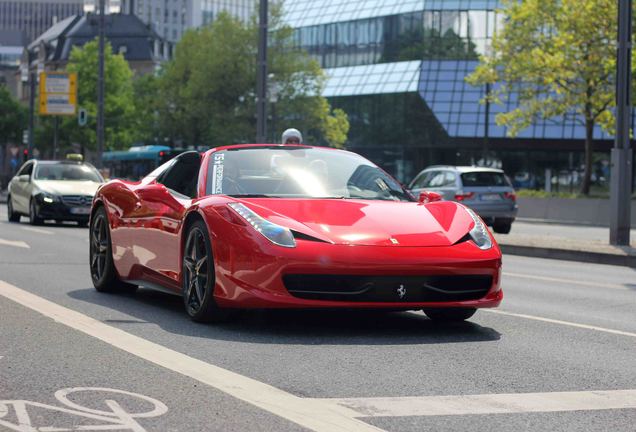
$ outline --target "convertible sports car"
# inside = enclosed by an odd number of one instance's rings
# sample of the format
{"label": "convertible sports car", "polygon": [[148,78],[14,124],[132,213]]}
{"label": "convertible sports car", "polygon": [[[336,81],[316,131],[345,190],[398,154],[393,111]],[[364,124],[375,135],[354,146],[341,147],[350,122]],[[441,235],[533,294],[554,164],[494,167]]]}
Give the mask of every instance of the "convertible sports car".
{"label": "convertible sports car", "polygon": [[137,183],[113,180],[100,187],[93,201],[90,226],[90,272],[97,291],[134,290],[139,284],[182,294],[187,314],[197,322],[223,321],[233,309],[258,308],[365,308],[403,310],[421,309],[434,320],[466,320],[480,307],[497,307],[504,297],[500,288],[501,252],[482,220],[471,210],[456,202],[439,201],[439,194],[424,192],[416,199],[384,171],[359,155],[346,151],[300,145],[232,145],[211,150],[205,153],[186,152],[161,166]]}

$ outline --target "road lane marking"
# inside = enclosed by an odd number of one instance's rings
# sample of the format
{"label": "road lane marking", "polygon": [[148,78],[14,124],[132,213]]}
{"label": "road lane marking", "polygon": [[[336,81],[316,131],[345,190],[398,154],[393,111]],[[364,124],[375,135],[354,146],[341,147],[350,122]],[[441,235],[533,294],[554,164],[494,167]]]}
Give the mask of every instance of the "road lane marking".
{"label": "road lane marking", "polygon": [[[168,412],[168,407],[162,402],[144,395],[129,392],[121,390],[105,388],[88,388],[79,387],[58,390],[54,396],[63,406],[52,405],[26,400],[0,400],[0,425],[19,432],[29,432],[38,431],[43,432],[78,431],[130,430],[136,432],[147,432],[136,419],[143,419],[161,416]],[[97,410],[71,401],[67,395],[79,392],[89,392],[93,397],[100,394],[105,397],[103,402],[110,410]],[[57,415],[52,419],[58,423],[62,414],[73,419],[73,428],[69,429],[52,426],[44,426],[36,424],[48,421],[41,416],[42,409]],[[120,405],[115,398],[122,396],[128,399],[132,398],[151,406],[150,410],[143,412],[129,412]],[[11,407],[16,423],[1,419],[9,413]],[[91,420],[91,424],[82,424],[82,420]],[[29,411],[39,413],[31,418]],[[96,420],[105,424],[95,424]]]}
{"label": "road lane marking", "polygon": [[23,230],[41,234],[49,235],[53,235],[55,233],[54,232],[42,229],[30,227],[22,226],[20,228]]}
{"label": "road lane marking", "polygon": [[627,332],[618,330],[583,324],[567,321],[553,319],[537,316],[513,313],[500,310],[486,309],[480,309],[484,312],[514,317],[527,319],[549,323],[596,331],[618,335],[636,338],[636,333]]}
{"label": "road lane marking", "polygon": [[381,429],[356,419],[358,413],[350,409],[314,399],[301,398],[269,385],[202,361],[128,333],[70,309],[44,299],[0,280],[0,295],[54,320],[59,323],[84,333],[140,358],[208,385],[218,390],[313,431],[322,432],[383,432]]}
{"label": "road lane marking", "polygon": [[568,284],[575,284],[585,286],[594,287],[598,287],[625,290],[631,290],[623,285],[617,284],[598,283],[585,281],[557,278],[524,274],[517,273],[503,272],[503,276],[531,279],[535,280]]}
{"label": "road lane marking", "polygon": [[29,245],[23,241],[13,241],[2,239],[0,237],[0,245],[12,246],[13,247],[23,248],[30,249]]}
{"label": "road lane marking", "polygon": [[613,390],[605,391],[558,392],[540,393],[504,394],[494,394],[451,396],[433,396],[411,397],[322,399],[324,401],[353,410],[359,413],[361,417],[387,417],[459,415],[500,414],[543,412],[583,411],[617,409],[631,409],[636,408],[636,390]]}

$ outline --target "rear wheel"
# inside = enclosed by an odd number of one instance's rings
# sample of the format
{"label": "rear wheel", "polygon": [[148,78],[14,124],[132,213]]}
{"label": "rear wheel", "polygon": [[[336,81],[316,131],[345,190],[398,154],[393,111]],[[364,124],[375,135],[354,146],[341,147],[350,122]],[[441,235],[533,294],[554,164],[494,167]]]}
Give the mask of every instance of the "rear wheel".
{"label": "rear wheel", "polygon": [[8,220],[11,222],[19,222],[20,220],[20,214],[14,211],[12,201],[12,197],[9,195],[7,198],[7,200]]}
{"label": "rear wheel", "polygon": [[475,308],[441,308],[437,309],[424,309],[424,313],[433,321],[448,322],[455,322],[467,320],[475,314],[476,310]]}
{"label": "rear wheel", "polygon": [[31,199],[29,209],[29,221],[31,225],[41,225],[43,224],[43,220],[39,215],[39,213],[34,199]]}
{"label": "rear wheel", "polygon": [[221,322],[227,319],[230,315],[229,311],[219,308],[214,298],[215,277],[214,272],[214,264],[211,245],[206,225],[201,221],[196,221],[191,226],[187,234],[183,256],[182,269],[182,289],[183,299],[186,311],[192,320],[196,322]]}
{"label": "rear wheel", "polygon": [[89,255],[91,276],[95,289],[100,292],[132,292],[137,289],[137,286],[121,281],[118,276],[113,261],[109,225],[105,209],[101,206],[95,213],[91,221]]}
{"label": "rear wheel", "polygon": [[508,220],[502,220],[496,219],[493,225],[493,228],[494,232],[502,234],[506,234],[510,233],[512,224],[512,221]]}

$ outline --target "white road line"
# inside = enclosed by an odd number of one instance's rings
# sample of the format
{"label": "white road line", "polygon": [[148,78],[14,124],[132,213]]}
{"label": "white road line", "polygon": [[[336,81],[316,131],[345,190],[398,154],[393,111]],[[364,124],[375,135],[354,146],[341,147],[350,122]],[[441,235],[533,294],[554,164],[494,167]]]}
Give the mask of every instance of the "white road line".
{"label": "white road line", "polygon": [[22,226],[20,228],[23,230],[41,234],[49,235],[53,235],[55,233],[54,232],[42,229],[30,227]]}
{"label": "white road line", "polygon": [[3,245],[15,247],[30,249],[29,245],[23,241],[13,241],[2,239],[0,239],[0,245]]}
{"label": "white road line", "polygon": [[323,432],[348,432],[352,431],[369,432],[378,432],[383,430],[356,419],[358,413],[346,408],[314,399],[301,398],[269,385],[202,361],[133,335],[72,310],[49,301],[0,280],[0,295],[24,306],[67,326],[91,336],[138,357],[160,366],[196,380],[232,396],[313,431]]}
{"label": "white road line", "polygon": [[505,276],[517,278],[523,278],[536,280],[550,282],[554,282],[568,284],[573,284],[592,287],[599,288],[607,288],[625,290],[630,290],[623,285],[617,284],[610,284],[576,280],[557,278],[524,274],[517,273],[503,272],[504,277]]}
{"label": "white road line", "polygon": [[363,417],[393,417],[416,416],[462,415],[492,414],[577,411],[619,409],[631,409],[636,408],[636,390],[612,390],[605,391],[558,392],[544,393],[468,395],[458,396],[434,396],[412,397],[376,398],[322,399],[324,401],[356,411]]}
{"label": "white road line", "polygon": [[488,309],[481,309],[481,311],[491,313],[514,317],[527,319],[549,323],[596,331],[618,335],[636,338],[636,333],[627,332],[618,330],[583,324],[567,321],[553,319],[537,316],[513,313],[500,310]]}

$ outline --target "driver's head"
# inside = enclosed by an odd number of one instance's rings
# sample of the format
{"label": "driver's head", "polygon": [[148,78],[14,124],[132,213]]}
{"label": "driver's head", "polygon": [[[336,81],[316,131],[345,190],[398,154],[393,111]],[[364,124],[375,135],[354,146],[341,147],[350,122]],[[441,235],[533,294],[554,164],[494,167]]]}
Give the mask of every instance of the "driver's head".
{"label": "driver's head", "polygon": [[283,132],[281,140],[282,144],[302,144],[303,140],[302,135],[300,131],[294,128],[289,128]]}

